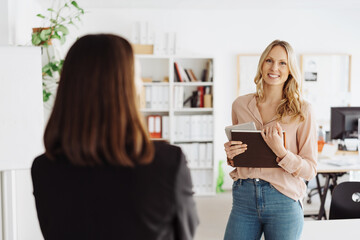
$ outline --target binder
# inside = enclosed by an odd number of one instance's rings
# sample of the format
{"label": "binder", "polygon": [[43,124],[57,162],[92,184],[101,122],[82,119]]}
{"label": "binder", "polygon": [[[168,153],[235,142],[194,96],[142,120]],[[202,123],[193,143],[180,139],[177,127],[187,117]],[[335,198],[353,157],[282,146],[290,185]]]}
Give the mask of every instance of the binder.
{"label": "binder", "polygon": [[151,138],[160,138],[162,137],[161,126],[161,116],[157,115],[150,115],[147,117],[148,125],[148,129],[150,137]]}
{"label": "binder", "polygon": [[160,138],[162,137],[161,126],[161,118],[162,120],[161,116],[155,116],[155,127],[154,138]]}
{"label": "binder", "polygon": [[167,139],[169,139],[169,116],[162,116],[162,138]]}
{"label": "binder", "polygon": [[[232,140],[237,141],[241,141],[245,144],[247,144],[247,150],[243,153],[238,155],[233,158],[235,168],[236,167],[242,167],[265,168],[278,168],[280,167],[276,161],[277,157],[275,154],[266,143],[263,139],[261,135],[261,131],[257,130],[231,130],[231,136]],[[285,132],[283,132],[284,136],[284,145],[285,143]]]}
{"label": "binder", "polygon": [[147,86],[146,88],[145,86],[145,96],[146,108],[151,109],[149,108],[153,108],[152,103],[152,88],[151,86]]}

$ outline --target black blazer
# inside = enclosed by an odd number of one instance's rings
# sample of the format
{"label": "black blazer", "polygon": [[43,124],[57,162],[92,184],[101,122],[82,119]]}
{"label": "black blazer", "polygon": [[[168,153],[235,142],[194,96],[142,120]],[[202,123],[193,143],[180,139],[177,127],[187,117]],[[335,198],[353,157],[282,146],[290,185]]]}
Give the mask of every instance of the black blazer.
{"label": "black blazer", "polygon": [[42,233],[46,240],[60,239],[65,240],[97,239],[106,240],[114,239],[133,240],[152,240],[193,239],[198,220],[193,196],[190,172],[183,154],[180,148],[161,142],[154,142],[156,151],[153,162],[148,165],[133,168],[117,166],[81,167],[69,164],[67,159],[58,159],[54,161],[49,160],[44,154],[34,160],[31,171],[37,212]]}

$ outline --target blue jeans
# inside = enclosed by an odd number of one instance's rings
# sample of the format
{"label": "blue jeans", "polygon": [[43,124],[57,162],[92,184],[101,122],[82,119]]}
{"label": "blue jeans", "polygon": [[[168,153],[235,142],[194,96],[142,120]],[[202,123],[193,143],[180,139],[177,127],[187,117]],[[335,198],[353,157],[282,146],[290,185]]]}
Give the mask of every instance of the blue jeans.
{"label": "blue jeans", "polygon": [[302,208],[299,201],[296,201],[282,194],[267,181],[252,179],[239,179],[233,183],[233,205],[227,225],[225,233],[224,240],[259,240],[263,232],[266,240],[295,240],[300,239],[304,220]]}

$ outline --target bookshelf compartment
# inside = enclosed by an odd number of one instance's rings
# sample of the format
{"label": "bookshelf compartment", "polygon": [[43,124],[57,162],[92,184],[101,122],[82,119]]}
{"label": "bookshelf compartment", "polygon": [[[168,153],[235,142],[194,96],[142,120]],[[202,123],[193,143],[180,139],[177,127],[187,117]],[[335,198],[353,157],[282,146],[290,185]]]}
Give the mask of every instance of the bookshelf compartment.
{"label": "bookshelf compartment", "polygon": [[140,64],[141,78],[142,78],[144,82],[160,82],[158,83],[164,82],[168,82],[169,80],[169,60],[165,58],[165,59],[161,58],[157,59],[151,58],[144,58],[138,57],[137,59],[139,60]]}
{"label": "bookshelf compartment", "polygon": [[213,94],[212,95],[213,90],[213,86],[193,85],[175,85],[173,90],[174,98],[173,103],[174,101],[174,107],[176,110],[187,109],[200,109],[204,108],[207,109],[212,108],[213,104],[212,102]]}
{"label": "bookshelf compartment", "polygon": [[[144,78],[148,77],[147,81],[143,82],[143,88],[140,100],[141,112],[149,126],[148,117],[156,117],[161,120],[161,133],[156,135],[151,134],[150,130],[156,128],[148,126],[151,136],[157,136],[152,140],[164,140],[181,147],[188,160],[188,165],[191,171],[195,191],[196,195],[211,195],[215,194],[215,185],[214,148],[215,144],[214,137],[214,113],[213,102],[214,98],[213,94],[215,78],[213,69],[214,59],[210,57],[140,55],[135,56],[141,64],[142,74],[140,75]],[[184,100],[193,94],[196,90],[201,93],[203,98],[206,91],[210,97],[210,105],[205,105],[205,99],[196,107],[191,107],[190,100],[187,104],[183,104]],[[197,80],[184,82],[178,82],[175,63],[178,63],[183,69],[191,69]],[[201,81],[204,70],[208,71],[211,75],[204,79],[209,81]]]}
{"label": "bookshelf compartment", "polygon": [[170,142],[170,126],[169,117],[168,113],[159,113],[161,112],[153,113],[144,113],[143,111],[144,120],[147,126],[151,140],[162,140]]}
{"label": "bookshelf compartment", "polygon": [[148,110],[161,112],[164,111],[168,111],[170,106],[169,99],[169,85],[167,84],[144,84],[143,88],[142,86],[142,91],[140,99],[140,108],[144,111],[150,111]]}
{"label": "bookshelf compartment", "polygon": [[[196,82],[213,82],[213,60],[210,58],[175,58],[173,63],[178,63],[180,67],[181,68],[185,70],[192,70],[197,80]],[[195,82],[190,80],[189,82]],[[182,81],[185,82],[187,81]]]}

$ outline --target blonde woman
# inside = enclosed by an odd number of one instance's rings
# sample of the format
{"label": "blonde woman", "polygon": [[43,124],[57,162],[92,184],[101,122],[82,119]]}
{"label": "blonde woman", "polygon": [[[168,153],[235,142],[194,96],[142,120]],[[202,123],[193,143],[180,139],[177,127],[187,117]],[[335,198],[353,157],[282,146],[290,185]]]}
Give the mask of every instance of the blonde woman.
{"label": "blonde woman", "polygon": [[[238,167],[229,174],[234,181],[233,186],[233,205],[225,233],[224,240],[259,239],[264,232],[266,240],[282,240],[300,239],[303,223],[303,213],[301,200],[306,193],[306,186],[303,180],[310,180],[315,176],[317,162],[316,127],[315,118],[310,104],[301,98],[298,83],[300,78],[294,52],[291,46],[285,41],[275,40],[265,49],[260,58],[256,75],[254,81],[256,85],[256,93],[238,97],[232,104],[232,123],[237,124],[252,121],[261,132],[263,139],[276,155],[279,168],[256,168]],[[247,146],[246,142],[236,141],[230,141],[224,144],[229,166],[234,166],[233,158],[237,155],[244,153],[248,148],[256,148],[256,146]],[[283,129],[286,133],[286,149],[284,146]]]}

